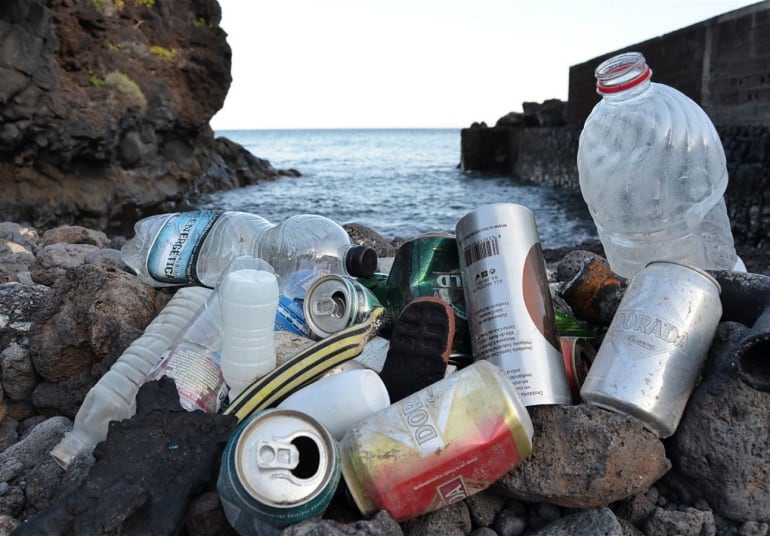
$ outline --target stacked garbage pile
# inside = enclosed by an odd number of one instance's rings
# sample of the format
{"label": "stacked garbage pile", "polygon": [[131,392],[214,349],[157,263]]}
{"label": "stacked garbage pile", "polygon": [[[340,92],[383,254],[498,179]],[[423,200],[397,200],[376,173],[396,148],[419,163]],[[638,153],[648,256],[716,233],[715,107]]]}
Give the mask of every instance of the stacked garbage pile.
{"label": "stacked garbage pile", "polygon": [[[277,227],[254,215],[188,216],[166,248],[139,247],[138,239],[109,239],[100,232],[65,226],[42,233],[13,223],[0,223],[0,361],[3,391],[0,430],[0,532],[7,534],[472,534],[476,535],[569,534],[767,534],[770,517],[770,367],[770,276],[748,272],[700,271],[665,262],[631,280],[617,275],[597,252],[571,251],[546,264],[529,212],[516,205],[494,205],[473,214],[502,210],[518,224],[501,227],[471,218],[459,234],[435,233],[411,238],[395,247],[367,228],[348,225],[321,273],[298,261],[298,249],[248,248],[261,255],[244,255],[237,245],[265,230],[276,229],[267,244],[279,244]],[[197,223],[216,239],[216,267],[204,248],[196,248],[195,272],[146,259],[162,249],[165,261],[185,256],[179,236],[192,240]],[[328,222],[314,218],[299,234],[317,244]],[[164,237],[159,225],[145,236]],[[503,268],[485,264],[505,257]],[[515,317],[508,306],[520,299]]]}

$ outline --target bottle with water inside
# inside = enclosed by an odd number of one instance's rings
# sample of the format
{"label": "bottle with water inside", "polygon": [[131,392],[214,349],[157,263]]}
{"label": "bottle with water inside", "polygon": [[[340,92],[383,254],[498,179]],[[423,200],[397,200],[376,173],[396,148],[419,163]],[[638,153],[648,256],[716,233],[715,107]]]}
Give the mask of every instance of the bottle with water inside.
{"label": "bottle with water inside", "polygon": [[729,218],[723,196],[728,182],[725,154],[716,129],[704,110],[689,98],[674,88],[651,81],[652,72],[641,53],[629,52],[608,59],[596,67],[597,91],[602,97],[587,119],[580,136],[577,160],[581,192],[592,216],[612,270],[628,278],[654,260],[673,260],[705,269],[724,270],[745,270],[735,251]]}
{"label": "bottle with water inside", "polygon": [[153,286],[200,284],[212,288],[233,259],[247,254],[269,262],[279,279],[303,271],[344,274],[356,277],[370,277],[376,269],[377,255],[371,247],[353,244],[344,228],[335,222],[320,215],[308,214],[295,215],[276,225],[258,215],[235,211],[193,211],[156,215],[139,220],[135,225],[135,236],[126,242],[121,251],[123,261],[137,273],[144,282]]}

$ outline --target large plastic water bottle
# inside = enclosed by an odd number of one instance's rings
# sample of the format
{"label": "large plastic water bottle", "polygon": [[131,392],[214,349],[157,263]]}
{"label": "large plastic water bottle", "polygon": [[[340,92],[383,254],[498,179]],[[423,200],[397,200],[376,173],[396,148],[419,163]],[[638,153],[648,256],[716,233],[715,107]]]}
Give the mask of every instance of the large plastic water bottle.
{"label": "large plastic water bottle", "polygon": [[672,260],[702,268],[723,270],[744,269],[735,251],[730,223],[723,196],[728,182],[725,154],[717,131],[706,113],[692,100],[674,88],[651,81],[652,72],[641,53],[629,52],[608,59],[596,68],[597,91],[602,97],[587,119],[580,136],[577,162],[581,192],[589,209],[612,270],[628,278],[654,260]]}
{"label": "large plastic water bottle", "polygon": [[347,232],[336,222],[320,215],[308,214],[295,215],[278,224],[273,224],[258,215],[234,211],[192,211],[157,215],[139,220],[135,225],[135,235],[121,249],[123,261],[137,273],[143,281],[153,286],[165,286],[195,284],[214,287],[218,279],[234,258],[245,255],[261,258],[272,266],[277,276],[282,277],[303,270],[313,270],[323,273],[347,274],[356,277],[370,277],[376,269],[378,255],[368,246],[353,245]]}
{"label": "large plastic water bottle", "polygon": [[61,467],[66,468],[80,452],[91,452],[97,443],[107,438],[109,421],[119,421],[130,417],[136,413],[136,394],[160,355],[170,346],[172,342],[197,314],[213,291],[202,287],[189,287],[178,290],[165,307],[145,329],[142,335],[132,343],[87,394],[75,418],[72,430],[66,433],[58,445],[51,451],[51,455]]}
{"label": "large plastic water bottle", "polygon": [[263,270],[243,269],[228,273],[218,285],[223,325],[221,359],[220,363],[223,377],[229,388],[229,396],[230,402],[253,382],[276,368],[276,356],[274,336],[274,321],[278,304],[278,285],[275,275]]}

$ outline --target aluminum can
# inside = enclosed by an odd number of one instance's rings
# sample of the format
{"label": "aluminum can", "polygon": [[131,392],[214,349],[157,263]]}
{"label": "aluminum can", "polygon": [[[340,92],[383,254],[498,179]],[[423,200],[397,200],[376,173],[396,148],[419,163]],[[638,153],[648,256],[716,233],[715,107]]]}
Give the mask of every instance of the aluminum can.
{"label": "aluminum can", "polygon": [[362,514],[369,515],[381,509],[386,509],[396,521],[400,522],[464,499],[488,487],[512,469],[530,454],[533,430],[530,418],[516,391],[499,368],[486,361],[478,361],[380,411],[371,417],[353,426],[339,442],[343,476],[351,497]]}
{"label": "aluminum can", "polygon": [[439,298],[451,306],[455,319],[455,332],[450,357],[450,363],[462,367],[472,363],[473,359],[457,245],[454,233],[436,232],[422,234],[402,244],[397,251],[385,285],[386,306],[389,310],[391,319],[395,320],[408,303],[419,297],[431,296]]}
{"label": "aluminum can", "polygon": [[289,409],[269,409],[253,414],[238,426],[229,439],[224,449],[217,484],[217,488],[227,520],[240,535],[277,535],[282,527],[322,515],[335,493],[341,477],[339,451],[336,442],[325,428],[309,415]]}
{"label": "aluminum can", "polygon": [[652,431],[662,438],[672,435],[677,427],[700,370],[705,360],[721,316],[720,287],[716,280],[702,270],[673,262],[655,260],[634,276],[625,292],[581,389],[581,397],[586,402],[638,418]]}
{"label": "aluminum can", "polygon": [[556,404],[570,404],[572,399],[567,380],[551,294],[548,285],[543,254],[533,213],[522,205],[507,203],[484,205],[460,219],[455,227],[474,357],[489,360],[500,367],[515,386],[525,405]]}
{"label": "aluminum can", "polygon": [[367,278],[358,277],[357,281],[370,290],[382,305],[386,307],[387,300],[386,289],[386,285],[389,274],[378,272]]}
{"label": "aluminum can", "polygon": [[596,355],[596,351],[592,344],[586,339],[582,337],[561,337],[560,342],[569,386],[572,397],[573,403],[580,403],[580,389],[585,380],[587,374]]}
{"label": "aluminum can", "polygon": [[319,338],[325,338],[345,328],[361,322],[375,309],[382,306],[373,293],[354,278],[347,276],[335,274],[319,277],[308,289],[303,304],[305,319],[312,334]]}

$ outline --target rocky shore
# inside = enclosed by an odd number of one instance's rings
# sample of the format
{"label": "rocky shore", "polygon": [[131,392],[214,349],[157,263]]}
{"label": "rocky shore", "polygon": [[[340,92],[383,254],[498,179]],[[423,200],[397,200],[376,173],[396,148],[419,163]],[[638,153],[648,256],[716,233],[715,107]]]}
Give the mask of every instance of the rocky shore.
{"label": "rocky shore", "polygon": [[[2,186],[0,234],[0,534],[174,534],[204,536],[235,534],[226,521],[215,486],[221,451],[234,425],[232,418],[182,411],[169,381],[148,382],[138,394],[136,417],[112,425],[107,440],[63,470],[49,454],[71,425],[87,392],[161,311],[175,291],[147,287],[123,263],[118,252],[134,222],[143,215],[176,210],[196,195],[254,184],[285,174],[228,140],[214,137],[208,123],[222,105],[230,83],[230,53],[216,0],[161,2],[4,0],[0,15],[0,67],[7,76],[0,77],[0,178]],[[341,487],[323,518],[286,528],[283,534],[440,535],[507,536],[532,535],[768,535],[770,519],[770,383],[748,379],[738,360],[749,348],[759,356],[753,374],[768,377],[767,336],[757,323],[770,303],[770,256],[766,247],[767,212],[763,185],[766,155],[766,131],[737,132],[730,155],[758,154],[734,171],[742,210],[731,216],[746,245],[738,248],[750,274],[718,273],[725,312],[697,387],[676,434],[662,442],[636,420],[586,405],[531,407],[535,430],[532,455],[485,491],[434,512],[399,524],[383,511],[366,520],[352,508]],[[546,181],[554,153],[574,165],[558,128],[520,139],[522,174]],[[554,286],[571,280],[591,256],[602,253],[598,244],[585,244],[570,250],[545,252]],[[353,240],[374,246],[381,257],[393,256],[396,246],[369,229],[348,225]],[[498,145],[486,142],[478,148],[498,150]]]}
{"label": "rocky shore", "polygon": [[[215,486],[221,450],[234,424],[223,416],[187,412],[178,407],[172,383],[150,382],[141,389],[135,418],[111,425],[109,437],[91,455],[79,458],[65,471],[48,455],[70,426],[86,393],[166,304],[174,290],[149,288],[123,265],[118,251],[125,239],[78,226],[62,226],[42,232],[12,222],[0,223],[0,370],[3,374],[0,419],[0,534],[183,534],[194,536],[234,534],[224,517]],[[740,248],[750,274],[716,273],[723,286],[724,314],[701,377],[676,434],[662,441],[633,419],[585,404],[529,408],[535,428],[532,455],[486,490],[445,508],[399,524],[383,511],[367,520],[355,511],[341,489],[322,519],[287,527],[282,534],[443,535],[493,536],[586,534],[629,535],[768,535],[770,519],[770,393],[750,386],[736,361],[747,340],[756,340],[756,319],[770,303],[770,263],[766,251]],[[598,244],[587,244],[571,250],[545,252],[553,284],[573,279],[585,260],[602,252]],[[374,246],[381,257],[393,256],[396,246],[364,226],[348,225],[347,230],[356,242]]]}

